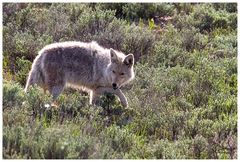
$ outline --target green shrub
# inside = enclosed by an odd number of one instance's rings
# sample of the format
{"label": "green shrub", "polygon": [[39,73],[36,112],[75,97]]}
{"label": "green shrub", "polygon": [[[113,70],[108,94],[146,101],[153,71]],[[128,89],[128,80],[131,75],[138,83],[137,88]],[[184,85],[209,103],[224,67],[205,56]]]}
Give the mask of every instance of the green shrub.
{"label": "green shrub", "polygon": [[172,4],[162,3],[150,4],[152,3],[141,3],[143,4],[135,3],[129,3],[125,5],[124,5],[122,9],[123,11],[123,15],[125,15],[125,19],[139,21],[140,18],[145,19],[150,19],[155,17],[156,16],[169,16],[173,15],[174,11],[174,7]]}
{"label": "green shrub", "polygon": [[188,139],[184,139],[186,140],[182,140],[173,143],[167,140],[157,140],[153,145],[153,154],[156,159],[190,159],[192,158],[190,153],[191,141]]}
{"label": "green shrub", "polygon": [[215,9],[218,10],[225,10],[229,12],[237,12],[237,4],[235,3],[214,3],[212,4]]}
{"label": "green shrub", "polygon": [[193,26],[199,29],[201,33],[208,32],[212,31],[217,28],[228,29],[234,29],[234,31],[237,27],[237,17],[236,13],[230,13],[225,10],[215,10],[215,9],[212,5],[204,4],[199,4],[194,6],[193,12],[189,13],[189,15],[187,14],[181,14],[175,17],[174,20],[176,26],[181,28],[181,29],[185,27]]}
{"label": "green shrub", "polygon": [[229,24],[232,29],[236,29],[237,25],[236,27],[237,22],[236,19],[236,14],[233,13],[233,14],[228,13],[225,11],[224,10],[216,11],[213,7],[205,5],[199,5],[199,7],[196,7],[196,9],[193,15],[194,19],[200,21],[196,21],[195,26],[197,27],[202,31],[204,30],[211,31],[216,28],[228,28]]}
{"label": "green shrub", "polygon": [[[116,152],[121,156],[117,158],[124,158],[124,156],[127,153],[133,148],[141,149],[143,145],[144,141],[141,136],[137,136],[128,131],[128,129],[121,129],[118,127],[114,125],[110,127],[106,130],[106,133],[109,138],[111,142],[111,146],[115,152]],[[143,155],[139,155],[137,156],[141,156]],[[123,157],[121,157],[122,155]]]}
{"label": "green shrub", "polygon": [[108,24],[113,21],[115,12],[110,10],[101,10],[99,9],[93,10],[89,8],[88,10],[84,10],[81,14],[73,28],[74,32],[74,34],[78,40],[90,42],[88,41],[92,41],[92,36],[95,35],[97,36],[100,33],[106,28],[107,28]]}
{"label": "green shrub", "polygon": [[26,83],[27,77],[28,79],[28,74],[31,68],[31,62],[28,60],[22,59],[24,58],[20,59],[22,58],[17,58],[17,62],[16,60],[17,65],[17,69],[21,69],[17,72],[16,77],[16,81],[20,83],[21,85],[25,85]]}
{"label": "green shrub", "polygon": [[3,86],[3,108],[5,109],[9,108],[11,109],[13,107],[20,107],[20,106],[24,100],[25,99],[24,94],[23,88],[17,83],[10,82],[8,83],[4,83]]}

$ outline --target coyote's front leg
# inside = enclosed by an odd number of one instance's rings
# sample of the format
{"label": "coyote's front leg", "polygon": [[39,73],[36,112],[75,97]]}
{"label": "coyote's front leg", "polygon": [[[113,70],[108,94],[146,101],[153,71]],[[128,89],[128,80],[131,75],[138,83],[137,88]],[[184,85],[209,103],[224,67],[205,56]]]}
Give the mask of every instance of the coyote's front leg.
{"label": "coyote's front leg", "polygon": [[91,91],[90,94],[90,102],[89,100],[90,105],[95,104],[96,104],[97,98],[99,95],[95,92],[97,91]]}
{"label": "coyote's front leg", "polygon": [[100,95],[105,93],[106,92],[114,94],[118,96],[123,107],[128,107],[128,103],[126,98],[125,96],[120,89],[117,89],[115,90],[111,88],[105,87],[100,87],[96,89],[95,92],[95,96],[96,94]]}

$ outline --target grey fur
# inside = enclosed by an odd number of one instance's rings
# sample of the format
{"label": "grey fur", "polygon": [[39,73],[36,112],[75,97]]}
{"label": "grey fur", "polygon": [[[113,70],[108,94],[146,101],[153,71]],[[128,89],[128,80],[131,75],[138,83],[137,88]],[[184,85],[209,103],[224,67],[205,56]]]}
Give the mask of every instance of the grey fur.
{"label": "grey fur", "polygon": [[[134,77],[133,64],[134,66],[134,58],[133,54],[125,55],[118,51],[111,49],[106,49],[100,46],[95,42],[86,43],[80,42],[63,42],[61,43],[56,43],[48,45],[41,50],[38,55],[35,59],[33,63],[32,68],[30,72],[25,89],[26,92],[30,85],[36,84],[44,88],[44,90],[48,90],[52,94],[54,101],[57,98],[64,88],[64,87],[69,86],[78,88],[82,88],[86,90],[90,93],[90,104],[96,101],[97,97],[105,92],[109,92],[114,94],[118,96],[123,106],[127,108],[128,103],[126,98],[120,89],[121,86],[131,81]],[[113,87],[113,83],[115,83],[117,87]]]}

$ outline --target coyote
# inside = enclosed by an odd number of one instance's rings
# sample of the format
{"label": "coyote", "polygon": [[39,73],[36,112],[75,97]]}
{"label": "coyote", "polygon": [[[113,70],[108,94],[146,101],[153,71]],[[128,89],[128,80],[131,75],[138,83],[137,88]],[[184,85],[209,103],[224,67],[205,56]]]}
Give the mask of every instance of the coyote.
{"label": "coyote", "polygon": [[68,42],[56,43],[45,46],[42,50],[40,50],[38,55],[33,62],[31,70],[29,74],[25,89],[26,93],[30,85],[36,84],[44,89],[49,91],[55,101],[66,86],[83,89],[90,93],[90,105],[96,102],[97,97],[106,92],[114,94],[118,96],[123,107],[127,107],[128,105],[127,99],[120,89],[124,85],[134,79],[134,72],[133,68],[134,62],[134,55],[130,54],[126,55],[121,52],[111,49],[113,48],[107,49],[102,47],[93,41],[89,43],[79,42]]}

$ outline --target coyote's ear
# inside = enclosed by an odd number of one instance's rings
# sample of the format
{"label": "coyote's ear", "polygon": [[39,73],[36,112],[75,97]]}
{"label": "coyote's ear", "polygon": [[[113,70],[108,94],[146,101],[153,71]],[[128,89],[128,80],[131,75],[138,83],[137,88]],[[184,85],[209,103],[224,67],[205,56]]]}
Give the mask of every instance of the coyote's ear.
{"label": "coyote's ear", "polygon": [[125,58],[123,62],[125,62],[123,63],[130,67],[133,66],[134,62],[134,55],[132,54],[128,54]]}
{"label": "coyote's ear", "polygon": [[117,62],[118,61],[118,57],[115,51],[111,48],[110,49],[111,62]]}

